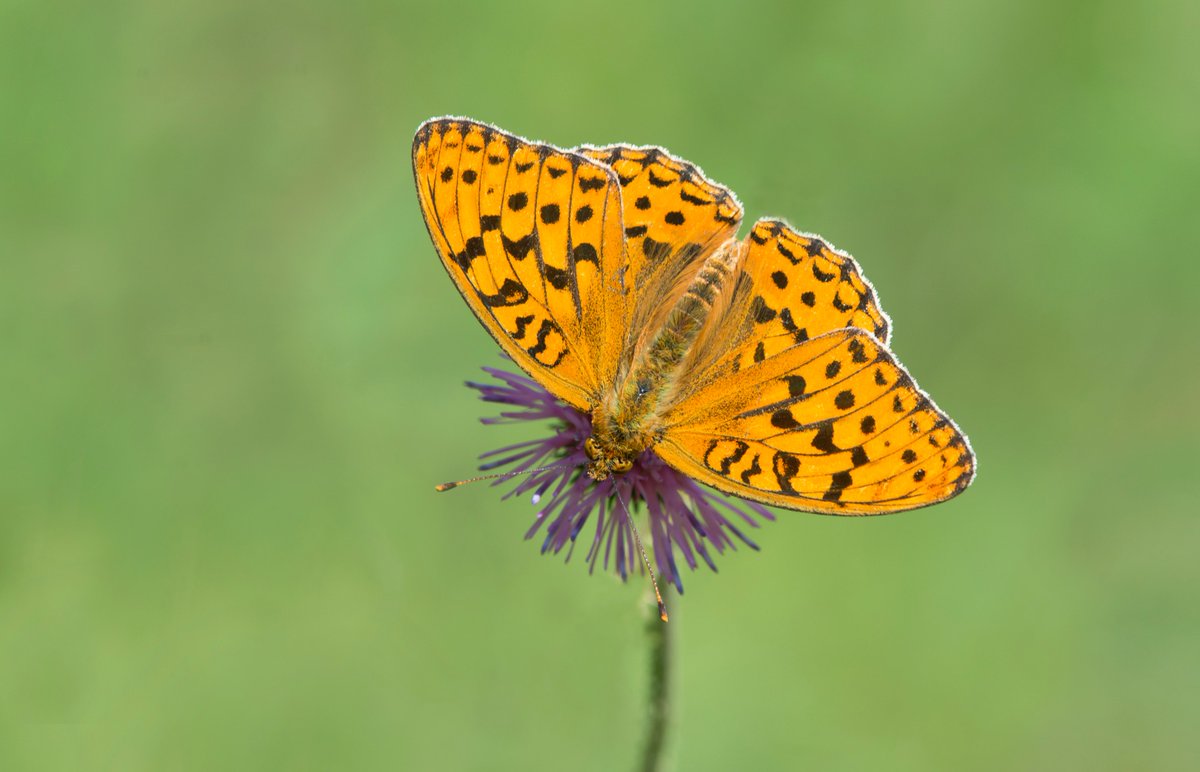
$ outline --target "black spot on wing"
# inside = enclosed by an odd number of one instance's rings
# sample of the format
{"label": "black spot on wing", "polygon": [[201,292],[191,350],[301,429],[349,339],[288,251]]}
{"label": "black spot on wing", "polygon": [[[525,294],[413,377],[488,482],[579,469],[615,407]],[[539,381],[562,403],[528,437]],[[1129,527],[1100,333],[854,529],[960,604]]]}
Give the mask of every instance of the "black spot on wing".
{"label": "black spot on wing", "polygon": [[598,255],[597,251],[593,245],[585,242],[575,246],[573,250],[573,258],[575,263],[584,262],[590,262],[594,265],[598,265]]}
{"label": "black spot on wing", "polygon": [[718,472],[723,476],[728,476],[732,466],[743,458],[749,448],[748,444],[741,441],[736,441],[734,449],[726,456],[721,459],[719,467],[708,466]]}
{"label": "black spot on wing", "polygon": [[785,430],[794,429],[800,425],[796,420],[789,409],[785,409],[776,410],[771,417],[771,423],[774,427]]}
{"label": "black spot on wing", "polygon": [[555,289],[564,290],[570,283],[570,274],[566,271],[550,265],[544,265],[544,273],[547,280]]}
{"label": "black spot on wing", "polygon": [[507,253],[515,259],[519,261],[524,259],[535,244],[535,234],[532,232],[518,239],[513,240],[502,234],[502,242]]}
{"label": "black spot on wing", "polygon": [[754,454],[752,461],[751,466],[743,471],[740,476],[743,483],[747,485],[751,484],[750,479],[763,471],[759,462],[759,454]]}
{"label": "black spot on wing", "polygon": [[549,336],[553,333],[557,333],[561,340],[562,335],[561,331],[556,324],[548,319],[543,319],[538,331],[535,344],[526,349],[528,353],[540,362],[550,367],[556,366],[565,354],[566,352],[565,346],[553,363],[547,363],[538,358],[541,354],[545,353],[547,349],[547,343]]}
{"label": "black spot on wing", "polygon": [[823,499],[827,501],[838,501],[841,497],[842,491],[853,484],[853,479],[851,473],[847,471],[841,471],[832,475],[830,486],[823,496]]}
{"label": "black spot on wing", "polygon": [[512,334],[513,340],[519,340],[524,337],[526,331],[529,324],[533,322],[535,317],[532,315],[524,315],[516,318],[516,328]]}
{"label": "black spot on wing", "polygon": [[465,273],[470,270],[472,261],[477,258],[486,254],[486,248],[482,239],[480,236],[474,236],[467,239],[463,252],[454,255],[454,260]]}
{"label": "black spot on wing", "polygon": [[779,313],[779,319],[785,330],[792,334],[795,342],[799,343],[808,340],[809,336],[806,328],[798,328],[793,319],[790,308],[785,307]]}
{"label": "black spot on wing", "polygon": [[773,459],[773,469],[780,492],[789,495],[796,495],[797,492],[790,481],[799,473],[801,466],[800,461],[795,455],[782,451],[775,451]]}
{"label": "black spot on wing", "polygon": [[[723,215],[718,208],[714,216],[714,220],[720,222],[732,225],[737,225],[739,221],[738,215]],[[726,197],[722,197],[722,201],[726,201]]]}
{"label": "black spot on wing", "polygon": [[661,188],[666,187],[677,180],[660,178],[654,172],[652,168],[648,173],[648,180],[651,185]]}
{"label": "black spot on wing", "polygon": [[820,427],[811,442],[812,447],[826,453],[834,453],[843,450],[835,444],[833,440],[834,427],[832,421],[826,421]]}
{"label": "black spot on wing", "polygon": [[760,294],[754,297],[751,306],[751,316],[756,323],[762,324],[767,323],[775,319],[777,315],[776,311],[768,306]]}
{"label": "black spot on wing", "polygon": [[812,272],[815,278],[820,282],[827,283],[834,280],[838,275],[834,273],[825,273],[821,271],[815,261],[812,265]]}
{"label": "black spot on wing", "polygon": [[494,294],[483,293],[476,288],[476,292],[481,301],[488,307],[499,307],[519,305],[527,301],[529,297],[527,290],[518,282],[511,278],[506,278],[498,292]]}

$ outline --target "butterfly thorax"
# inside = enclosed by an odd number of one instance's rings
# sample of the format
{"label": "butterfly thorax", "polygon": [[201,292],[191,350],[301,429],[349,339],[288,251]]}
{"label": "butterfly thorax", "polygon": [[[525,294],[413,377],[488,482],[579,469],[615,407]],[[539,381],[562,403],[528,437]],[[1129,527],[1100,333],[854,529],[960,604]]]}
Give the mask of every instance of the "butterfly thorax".
{"label": "butterfly thorax", "polygon": [[735,244],[726,244],[707,258],[647,343],[637,349],[630,366],[601,404],[592,413],[592,434],[584,445],[589,458],[588,475],[601,481],[613,473],[622,473],[630,469],[634,460],[655,442],[661,414],[667,405],[682,364],[709,317],[715,303],[733,275],[739,252]]}

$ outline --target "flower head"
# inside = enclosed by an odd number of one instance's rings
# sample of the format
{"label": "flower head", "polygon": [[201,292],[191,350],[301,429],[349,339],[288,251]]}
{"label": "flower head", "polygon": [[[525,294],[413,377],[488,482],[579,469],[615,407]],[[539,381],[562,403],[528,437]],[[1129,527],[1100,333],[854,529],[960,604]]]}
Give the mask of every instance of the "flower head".
{"label": "flower head", "polygon": [[649,548],[661,578],[683,592],[676,554],[693,570],[701,560],[716,572],[712,552],[721,553],[736,546],[735,538],[756,551],[758,547],[733,522],[740,519],[748,527],[759,527],[753,515],[773,521],[772,513],[760,504],[740,500],[736,505],[663,462],[651,449],[640,454],[629,471],[598,482],[584,472],[589,460],[583,444],[591,434],[591,417],[565,404],[528,377],[484,367],[499,383],[467,383],[486,401],[508,406],[498,416],[481,419],[486,424],[550,420],[555,427],[551,435],[483,453],[481,470],[503,469],[516,474],[535,470],[524,477],[498,479],[496,485],[517,481],[504,498],[528,493],[539,508],[525,538],[530,539],[543,529],[542,553],[566,550],[568,561],[580,541],[591,572],[599,562],[606,570],[611,566],[622,579],[641,564],[627,513],[647,512]]}

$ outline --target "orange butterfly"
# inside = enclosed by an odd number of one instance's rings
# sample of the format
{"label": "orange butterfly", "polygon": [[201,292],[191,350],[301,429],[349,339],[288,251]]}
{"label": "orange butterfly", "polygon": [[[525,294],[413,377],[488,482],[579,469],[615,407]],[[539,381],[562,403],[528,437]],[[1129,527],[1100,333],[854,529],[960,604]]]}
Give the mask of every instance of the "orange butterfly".
{"label": "orange butterfly", "polygon": [[504,351],[551,394],[591,417],[587,472],[596,481],[626,472],[647,449],[680,472],[727,493],[778,507],[836,515],[885,514],[941,502],[965,490],[974,476],[975,460],[966,437],[917,385],[887,347],[890,323],[854,259],[817,236],[799,232],[777,218],[759,220],[744,240],[735,239],[743,209],[732,192],[706,179],[699,168],[658,148],[617,145],[566,150],[525,140],[491,126],[463,118],[437,118],[424,123],[414,136],[413,161],[418,196],[429,232],[457,289]]}

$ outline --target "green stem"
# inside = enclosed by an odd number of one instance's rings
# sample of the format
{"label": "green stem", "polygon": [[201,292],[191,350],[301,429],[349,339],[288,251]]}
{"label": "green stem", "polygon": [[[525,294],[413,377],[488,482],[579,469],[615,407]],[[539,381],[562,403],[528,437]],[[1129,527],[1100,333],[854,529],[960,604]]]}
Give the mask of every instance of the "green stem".
{"label": "green stem", "polygon": [[652,591],[647,597],[647,622],[646,633],[650,651],[650,670],[647,718],[648,724],[640,768],[642,772],[657,772],[663,768],[665,743],[670,717],[671,702],[670,693],[672,634],[673,623],[662,622],[657,601]]}

